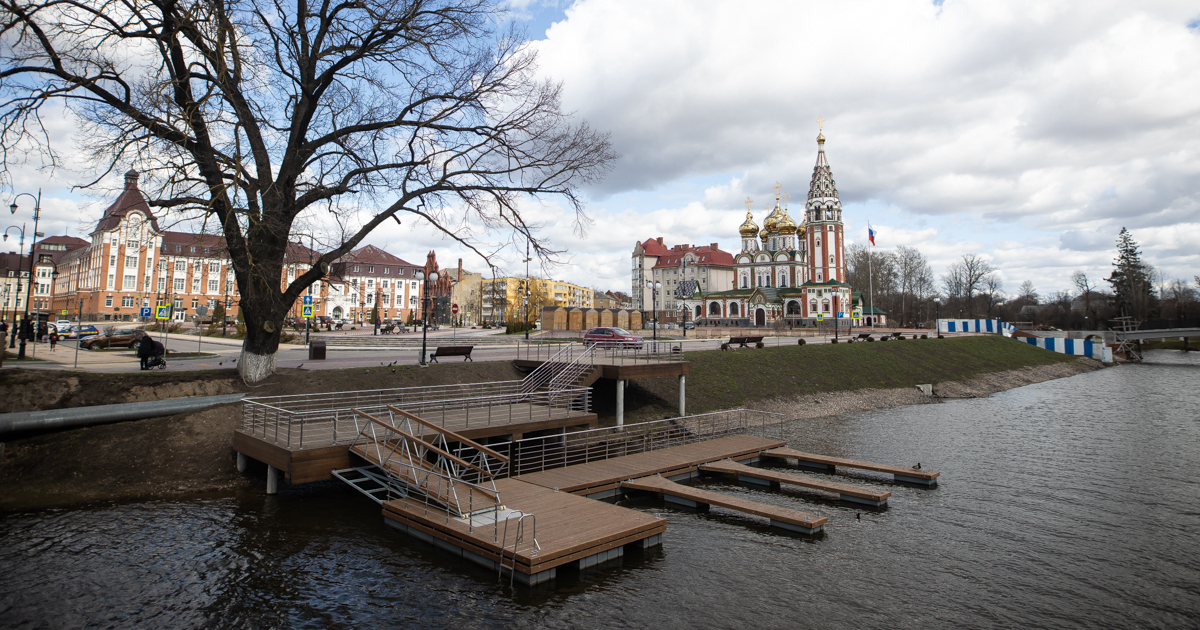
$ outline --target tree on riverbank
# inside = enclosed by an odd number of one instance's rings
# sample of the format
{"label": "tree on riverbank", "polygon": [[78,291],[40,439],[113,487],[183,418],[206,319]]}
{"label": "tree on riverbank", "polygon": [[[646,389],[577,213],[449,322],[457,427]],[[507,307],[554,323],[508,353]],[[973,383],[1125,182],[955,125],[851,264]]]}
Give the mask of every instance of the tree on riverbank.
{"label": "tree on riverbank", "polygon": [[[4,38],[0,79],[7,96],[0,112],[0,148],[7,163],[19,154],[42,156],[49,166],[60,162],[51,129],[43,120],[66,108],[79,120],[87,154],[107,173],[135,166],[150,177],[150,204],[223,236],[241,293],[239,313],[247,325],[239,371],[246,382],[259,382],[273,372],[284,317],[301,294],[383,222],[409,215],[489,260],[496,249],[482,244],[481,236],[501,230],[546,258],[554,255],[522,213],[520,203],[530,196],[558,196],[574,211],[577,230],[587,226],[578,187],[601,177],[616,157],[606,136],[570,119],[560,107],[560,85],[538,78],[535,55],[517,31],[502,29],[501,3],[490,0],[376,0],[308,5],[252,1],[167,3],[150,0],[2,0]],[[325,234],[312,268],[281,288],[285,252],[297,231]]]}
{"label": "tree on riverbank", "polygon": [[1143,320],[1153,315],[1157,310],[1158,304],[1148,267],[1141,259],[1141,254],[1138,246],[1127,229],[1122,227],[1117,240],[1118,255],[1113,264],[1113,271],[1107,281],[1112,287],[1114,294],[1114,305],[1119,314]]}

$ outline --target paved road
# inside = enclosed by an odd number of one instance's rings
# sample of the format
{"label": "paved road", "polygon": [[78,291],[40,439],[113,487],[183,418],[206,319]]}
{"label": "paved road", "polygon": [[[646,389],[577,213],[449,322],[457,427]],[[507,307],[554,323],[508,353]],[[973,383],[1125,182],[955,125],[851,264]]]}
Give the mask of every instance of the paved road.
{"label": "paved road", "polygon": [[[279,368],[327,369],[364,368],[418,364],[420,355],[420,332],[396,336],[413,343],[414,347],[392,348],[354,348],[332,347],[327,349],[327,359],[323,361],[309,361],[307,346],[282,344],[276,359]],[[92,372],[126,372],[139,370],[139,361],[133,351],[124,349],[101,351],[76,350],[74,342],[61,343],[53,353],[46,343],[38,344],[37,357],[40,361],[21,363],[20,367],[31,369],[82,370]],[[168,370],[208,370],[234,367],[240,355],[242,342],[238,340],[206,337],[199,342],[200,351],[209,356],[168,359]],[[471,356],[476,361],[506,361],[517,359],[517,344],[524,340],[522,336],[514,335],[507,338],[513,345],[477,345]],[[496,332],[440,330],[428,334],[428,352],[432,353],[438,345],[446,345],[450,342],[465,346],[472,337],[498,337]],[[165,343],[172,352],[197,352],[197,337],[193,335],[167,334]],[[684,341],[686,351],[718,350],[722,339],[698,340],[689,338]],[[768,337],[763,341],[768,347],[797,344],[797,337]],[[808,344],[829,343],[830,337],[804,337]],[[19,362],[6,359],[4,367],[17,367]],[[356,332],[342,335],[348,337],[360,336],[366,338],[371,335]],[[464,362],[460,358],[453,357],[442,360],[447,363]],[[902,331],[907,335],[929,331]],[[162,339],[163,335],[155,333],[155,339]]]}

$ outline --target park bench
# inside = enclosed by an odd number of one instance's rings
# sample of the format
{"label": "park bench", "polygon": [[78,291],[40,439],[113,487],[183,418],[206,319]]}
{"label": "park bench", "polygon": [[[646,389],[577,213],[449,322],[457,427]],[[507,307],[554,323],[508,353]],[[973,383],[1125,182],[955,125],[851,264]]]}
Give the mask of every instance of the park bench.
{"label": "park bench", "polygon": [[745,348],[751,343],[761,343],[764,337],[762,336],[745,336],[741,337],[731,337],[725,346],[732,346],[739,343],[738,347]]}
{"label": "park bench", "polygon": [[430,355],[430,362],[438,362],[436,357],[459,356],[463,356],[465,361],[469,360],[473,362],[471,355],[474,346],[439,346],[434,353]]}
{"label": "park bench", "polygon": [[854,339],[860,341],[864,341],[870,338],[871,334],[869,333],[861,333]]}
{"label": "park bench", "polygon": [[890,336],[894,339],[898,339],[903,336],[901,332],[892,332]]}

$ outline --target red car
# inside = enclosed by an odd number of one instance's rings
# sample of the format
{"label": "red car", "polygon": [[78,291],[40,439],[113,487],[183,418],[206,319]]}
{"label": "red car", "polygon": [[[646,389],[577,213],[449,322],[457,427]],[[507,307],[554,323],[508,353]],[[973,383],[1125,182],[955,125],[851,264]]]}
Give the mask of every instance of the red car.
{"label": "red car", "polygon": [[585,346],[643,348],[643,338],[620,328],[610,327],[599,327],[588,330],[584,335]]}

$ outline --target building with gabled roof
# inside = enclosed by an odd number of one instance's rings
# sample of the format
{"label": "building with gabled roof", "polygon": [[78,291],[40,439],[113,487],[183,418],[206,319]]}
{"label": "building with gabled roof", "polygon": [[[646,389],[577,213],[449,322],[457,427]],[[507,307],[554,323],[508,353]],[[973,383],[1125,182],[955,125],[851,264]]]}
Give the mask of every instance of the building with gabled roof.
{"label": "building with gabled roof", "polygon": [[[632,279],[631,286],[632,308],[637,309],[672,313],[681,307],[679,288],[690,281],[706,292],[733,288],[734,270],[734,259],[731,253],[721,250],[716,242],[706,246],[685,244],[668,247],[664,245],[662,236],[636,244],[632,256]],[[646,283],[661,282],[661,289],[655,291]]]}

